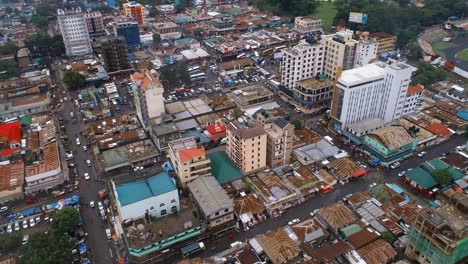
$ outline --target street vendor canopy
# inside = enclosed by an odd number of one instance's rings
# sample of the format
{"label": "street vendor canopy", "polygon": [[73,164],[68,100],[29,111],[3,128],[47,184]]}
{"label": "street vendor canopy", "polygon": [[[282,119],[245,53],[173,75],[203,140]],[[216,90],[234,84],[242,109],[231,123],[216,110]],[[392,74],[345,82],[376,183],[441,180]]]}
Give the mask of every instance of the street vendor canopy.
{"label": "street vendor canopy", "polygon": [[367,170],[363,169],[361,170],[360,170],[354,173],[353,174],[354,177],[359,177],[367,173]]}

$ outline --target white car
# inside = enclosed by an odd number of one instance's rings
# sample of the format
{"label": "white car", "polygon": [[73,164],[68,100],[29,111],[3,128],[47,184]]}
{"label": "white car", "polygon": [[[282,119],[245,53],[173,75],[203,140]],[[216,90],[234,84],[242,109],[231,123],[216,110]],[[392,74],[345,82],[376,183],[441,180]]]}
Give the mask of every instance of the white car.
{"label": "white car", "polygon": [[85,145],[83,145],[83,151],[87,152],[85,151],[87,151],[87,146]]}
{"label": "white car", "polygon": [[41,220],[40,216],[39,216],[35,218],[35,221],[38,225],[41,221]]}
{"label": "white car", "polygon": [[424,151],[420,152],[416,155],[419,157],[423,157],[428,153]]}
{"label": "white car", "polygon": [[0,208],[0,213],[7,211],[9,209],[8,206],[4,206]]}
{"label": "white car", "polygon": [[84,173],[84,176],[85,180],[90,180],[90,176],[89,173]]}
{"label": "white car", "polygon": [[14,230],[17,231],[21,230],[20,229],[20,227],[19,222],[15,222],[14,226]]}
{"label": "white car", "polygon": [[88,160],[90,159],[86,160],[86,163],[88,167],[92,167],[90,166],[92,165],[90,160]]}
{"label": "white car", "polygon": [[64,96],[63,101],[67,102],[69,100],[67,99],[69,98],[65,97]]}
{"label": "white car", "polygon": [[294,219],[288,222],[288,225],[292,225],[301,221],[297,218],[295,219]]}
{"label": "white car", "polygon": [[79,147],[81,144],[80,139],[78,138],[76,138],[76,143]]}
{"label": "white car", "polygon": [[110,229],[106,229],[105,231],[106,233],[106,237],[108,240],[112,238],[111,230]]}
{"label": "white car", "polygon": [[8,224],[6,231],[8,233],[12,233],[13,229],[11,224]]}
{"label": "white car", "polygon": [[404,170],[399,173],[398,174],[399,177],[401,177],[405,175],[406,171]]}
{"label": "white car", "polygon": [[23,222],[22,228],[23,226],[23,229],[27,229],[28,227],[28,222],[29,221],[25,220]]}
{"label": "white car", "polygon": [[398,162],[396,162],[392,164],[391,163],[390,168],[394,169],[400,167],[400,163]]}
{"label": "white car", "polygon": [[369,188],[373,188],[373,187],[377,186],[377,183],[371,183],[369,186]]}
{"label": "white car", "polygon": [[313,217],[314,217],[318,210],[319,209],[317,209],[313,210],[311,213],[310,211],[310,216]]}
{"label": "white car", "polygon": [[94,201],[90,201],[89,205],[90,205],[91,208],[94,208],[95,206],[95,202]]}
{"label": "white car", "polygon": [[101,203],[103,202],[98,202],[98,208],[99,210],[103,210],[104,208],[103,204]]}
{"label": "white car", "polygon": [[30,218],[29,222],[29,226],[32,227],[34,227],[36,223],[35,222],[34,218]]}

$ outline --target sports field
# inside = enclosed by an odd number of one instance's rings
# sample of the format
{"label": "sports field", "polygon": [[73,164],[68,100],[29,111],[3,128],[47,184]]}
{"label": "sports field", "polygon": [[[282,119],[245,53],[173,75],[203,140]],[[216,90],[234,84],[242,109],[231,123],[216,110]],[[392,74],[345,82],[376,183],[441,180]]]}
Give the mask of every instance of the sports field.
{"label": "sports field", "polygon": [[465,49],[455,54],[455,56],[456,58],[461,60],[468,61],[468,49]]}

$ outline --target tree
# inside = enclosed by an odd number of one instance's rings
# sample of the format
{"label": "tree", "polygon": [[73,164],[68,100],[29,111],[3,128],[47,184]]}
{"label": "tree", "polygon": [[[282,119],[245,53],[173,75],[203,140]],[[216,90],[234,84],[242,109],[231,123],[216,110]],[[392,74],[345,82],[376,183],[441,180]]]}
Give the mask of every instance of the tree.
{"label": "tree", "polygon": [[246,180],[245,182],[244,180],[244,189],[248,192],[250,192],[252,189],[253,184],[250,180]]}
{"label": "tree", "polygon": [[14,232],[16,233],[5,233],[1,235],[0,236],[0,253],[3,254],[7,254],[15,251],[21,246],[22,242],[22,238],[20,233]]}
{"label": "tree", "polygon": [[6,60],[0,61],[0,72],[4,73],[0,75],[0,78],[3,79],[8,79],[12,77],[16,77],[20,76],[20,72],[18,66],[18,65],[14,59],[8,59],[10,60]]}
{"label": "tree", "polygon": [[161,42],[161,38],[160,34],[155,33],[155,35],[154,33],[152,37],[153,39],[153,43],[155,44],[159,44]]}
{"label": "tree", "polygon": [[72,263],[72,256],[73,244],[70,238],[67,234],[57,234],[53,232],[46,233],[35,233],[30,237],[29,241],[25,246],[22,251],[22,256],[20,259],[20,264],[55,264]]}
{"label": "tree", "polygon": [[31,22],[40,29],[45,30],[48,28],[48,18],[43,16],[37,15],[33,15],[31,18]]}
{"label": "tree", "polygon": [[243,115],[243,111],[239,108],[237,107],[233,109],[232,114],[233,119],[237,119],[236,120],[242,116]]}
{"label": "tree", "polygon": [[302,123],[301,121],[297,119],[292,119],[290,123],[294,126],[295,130],[301,129],[302,127]]}
{"label": "tree", "polygon": [[63,74],[62,82],[70,88],[75,89],[83,86],[85,82],[85,77],[81,74],[77,72],[69,71],[68,71]]}
{"label": "tree", "polygon": [[198,27],[194,30],[194,36],[198,38],[201,38],[203,33],[203,29]]}
{"label": "tree", "polygon": [[405,45],[404,49],[409,59],[415,60],[419,59],[422,55],[422,51],[419,45],[416,41],[413,41]]}
{"label": "tree", "polygon": [[159,15],[159,10],[157,8],[153,7],[151,7],[149,11],[149,16],[151,17],[155,17]]}
{"label": "tree", "polygon": [[452,181],[452,177],[448,169],[437,169],[439,170],[434,170],[431,174],[431,175],[438,184],[443,185],[447,185],[451,183]]}
{"label": "tree", "polygon": [[78,225],[79,221],[79,211],[74,208],[63,208],[63,209],[57,212],[54,217],[54,221],[52,223],[52,227],[54,231],[58,234],[61,234],[66,233],[71,231]]}
{"label": "tree", "polygon": [[418,66],[418,70],[415,73],[415,75],[412,79],[412,83],[413,85],[417,84],[421,84],[425,86],[428,85],[441,81],[442,81],[446,79],[448,74],[445,70],[441,69],[435,68],[431,65],[427,63],[423,63]]}
{"label": "tree", "polygon": [[0,47],[0,54],[13,54],[15,55],[18,49],[16,42],[11,41],[7,41],[4,45]]}
{"label": "tree", "polygon": [[387,231],[385,231],[381,233],[381,235],[382,239],[391,244],[396,240],[396,237],[391,233]]}

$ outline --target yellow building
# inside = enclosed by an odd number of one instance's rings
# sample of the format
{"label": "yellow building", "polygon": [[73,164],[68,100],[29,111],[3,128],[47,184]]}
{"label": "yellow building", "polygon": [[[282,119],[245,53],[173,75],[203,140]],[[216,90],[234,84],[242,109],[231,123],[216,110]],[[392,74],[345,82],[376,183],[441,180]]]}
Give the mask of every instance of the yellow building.
{"label": "yellow building", "polygon": [[337,74],[340,69],[343,70],[351,69],[354,67],[355,57],[357,46],[359,42],[353,39],[353,31],[341,31],[334,34],[328,35],[323,36],[321,42],[324,46],[325,51],[324,72],[331,80],[337,80]]}
{"label": "yellow building", "polygon": [[378,44],[377,55],[379,55],[384,52],[394,51],[397,39],[398,38],[394,35],[389,34],[384,32],[375,32],[377,33],[372,33],[369,35],[369,39],[372,39],[379,43]]}

